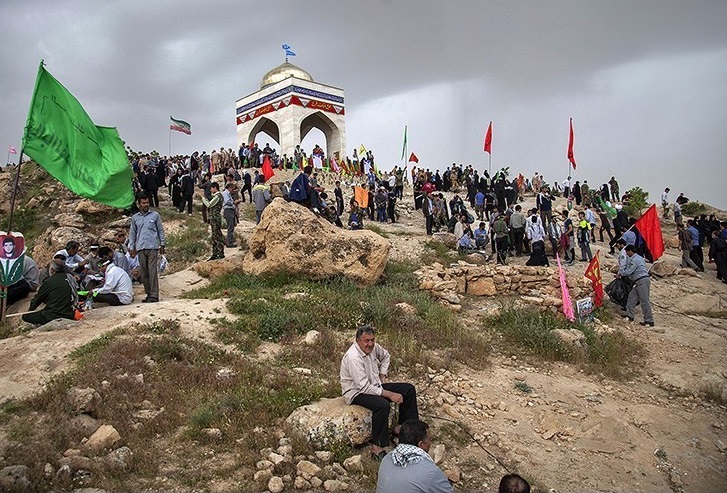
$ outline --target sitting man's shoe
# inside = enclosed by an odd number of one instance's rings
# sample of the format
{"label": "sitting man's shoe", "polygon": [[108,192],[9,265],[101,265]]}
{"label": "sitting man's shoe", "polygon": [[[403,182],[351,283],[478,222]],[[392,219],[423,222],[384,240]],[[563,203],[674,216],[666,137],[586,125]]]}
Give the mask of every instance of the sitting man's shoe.
{"label": "sitting man's shoe", "polygon": [[159,301],[159,299],[155,297],[149,297],[149,296],[142,300],[142,303],[154,303]]}
{"label": "sitting man's shoe", "polygon": [[653,322],[641,322],[640,325],[645,326],[654,327],[655,323]]}

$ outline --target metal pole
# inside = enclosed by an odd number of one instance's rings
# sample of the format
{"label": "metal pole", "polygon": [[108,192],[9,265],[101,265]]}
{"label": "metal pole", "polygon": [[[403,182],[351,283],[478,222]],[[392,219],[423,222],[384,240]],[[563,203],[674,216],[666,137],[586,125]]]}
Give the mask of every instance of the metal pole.
{"label": "metal pole", "polygon": [[171,159],[171,127],[170,125],[169,134],[169,147],[168,158]]}

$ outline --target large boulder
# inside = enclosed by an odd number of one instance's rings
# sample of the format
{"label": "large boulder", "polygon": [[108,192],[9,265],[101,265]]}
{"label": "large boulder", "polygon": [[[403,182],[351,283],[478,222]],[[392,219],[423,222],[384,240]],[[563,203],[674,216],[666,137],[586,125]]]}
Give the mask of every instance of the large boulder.
{"label": "large boulder", "polygon": [[82,229],[85,227],[85,222],[83,217],[81,214],[73,213],[61,213],[56,215],[53,219],[53,223],[61,227],[66,226]]}
{"label": "large boulder", "polygon": [[[318,448],[323,448],[336,443],[349,443],[353,445],[360,445],[369,441],[372,437],[372,416],[369,410],[360,406],[346,404],[343,397],[328,399],[324,398],[314,403],[297,408],[286,420],[292,433],[302,437]],[[390,413],[392,419],[395,413]]]}
{"label": "large boulder", "polygon": [[666,277],[674,275],[677,271],[678,267],[671,263],[665,260],[658,260],[652,264],[649,272],[654,275],[661,277]]}
{"label": "large boulder", "polygon": [[64,248],[67,242],[73,240],[77,241],[81,246],[82,253],[87,251],[88,246],[97,242],[96,238],[79,228],[70,226],[63,226],[50,231],[44,240],[37,242],[33,250],[32,256],[39,266],[45,266],[50,260],[55,252]]}
{"label": "large boulder", "polygon": [[243,271],[255,275],[277,272],[287,272],[315,279],[324,279],[342,275],[360,285],[370,285],[380,278],[388,259],[390,247],[389,241],[374,232],[366,230],[350,231],[339,228],[300,205],[277,197],[264,211],[261,221],[248,239],[249,250],[243,260]]}

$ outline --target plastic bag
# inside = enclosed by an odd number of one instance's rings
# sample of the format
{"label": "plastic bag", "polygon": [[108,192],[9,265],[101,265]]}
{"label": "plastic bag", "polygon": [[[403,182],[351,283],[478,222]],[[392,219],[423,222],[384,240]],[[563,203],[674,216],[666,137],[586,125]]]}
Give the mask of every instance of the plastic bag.
{"label": "plastic bag", "polygon": [[611,300],[623,307],[625,307],[627,302],[628,296],[631,289],[631,283],[623,278],[616,278],[605,287],[605,291],[609,296]]}
{"label": "plastic bag", "polygon": [[161,256],[158,263],[158,271],[161,273],[165,271],[167,269],[168,265],[168,261],[165,255],[161,255]]}

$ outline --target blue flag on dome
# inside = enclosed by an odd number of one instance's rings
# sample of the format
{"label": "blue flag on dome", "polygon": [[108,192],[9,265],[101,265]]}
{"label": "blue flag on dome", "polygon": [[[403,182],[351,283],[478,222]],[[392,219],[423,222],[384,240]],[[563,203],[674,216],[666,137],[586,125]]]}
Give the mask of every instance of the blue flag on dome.
{"label": "blue flag on dome", "polygon": [[296,56],[296,53],[290,50],[286,49],[286,56]]}
{"label": "blue flag on dome", "polygon": [[290,45],[286,44],[282,44],[282,49],[287,50],[291,49],[290,48]]}

